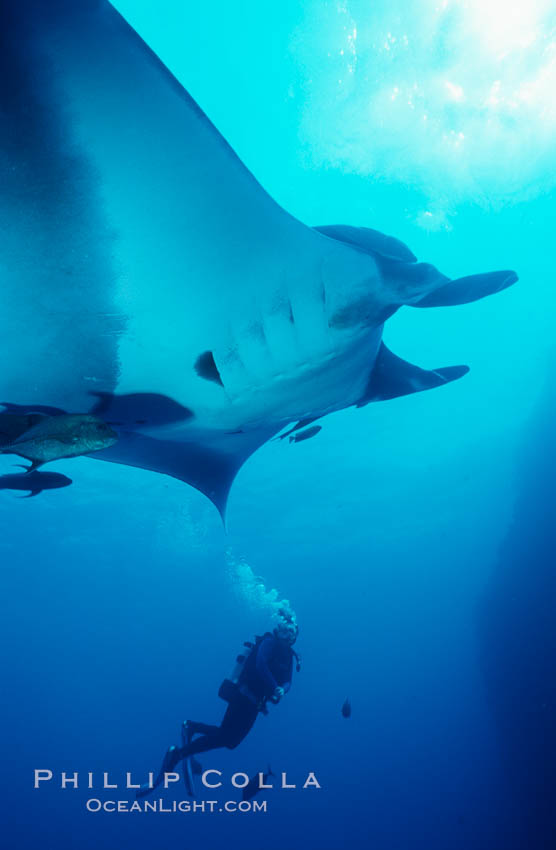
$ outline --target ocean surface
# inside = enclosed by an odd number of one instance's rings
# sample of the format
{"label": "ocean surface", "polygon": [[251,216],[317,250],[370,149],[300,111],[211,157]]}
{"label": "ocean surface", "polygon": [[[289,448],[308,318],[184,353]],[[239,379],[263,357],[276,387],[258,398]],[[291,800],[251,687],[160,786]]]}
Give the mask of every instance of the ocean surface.
{"label": "ocean surface", "polygon": [[[386,326],[385,342],[398,355],[427,368],[467,362],[470,375],[441,389],[333,414],[315,438],[299,443],[271,441],[252,457],[233,484],[226,533],[214,507],[198,491],[165,476],[83,458],[49,465],[74,479],[74,486],[21,501],[16,492],[1,492],[2,616],[5,846],[16,849],[224,848],[288,850],[542,850],[556,846],[556,777],[555,376],[554,211],[556,191],[556,13],[550,0],[283,0],[279,3],[120,0],[115,4],[176,75],[270,194],[291,213],[310,225],[342,223],[373,227],[396,236],[451,277],[502,268],[516,268],[521,280],[508,291],[466,306],[427,310],[402,309]],[[178,737],[184,717],[218,723],[226,706],[216,695],[243,641],[270,628],[272,611],[286,598],[297,614],[302,667],[283,703],[270,709],[239,748],[205,755],[202,767],[222,770],[224,786],[198,796],[221,804],[242,796],[229,782],[233,773],[284,772],[295,789],[269,791],[267,812],[90,812],[87,800],[134,800],[125,779],[143,783]],[[181,782],[150,799],[185,800]],[[80,774],[80,788],[60,788],[62,772]],[[33,789],[35,769],[52,770],[53,780]],[[313,771],[322,788],[300,788]],[[354,707],[350,719],[340,713],[346,697]],[[0,460],[0,473],[12,471],[12,457]],[[117,790],[102,789],[104,771]]]}

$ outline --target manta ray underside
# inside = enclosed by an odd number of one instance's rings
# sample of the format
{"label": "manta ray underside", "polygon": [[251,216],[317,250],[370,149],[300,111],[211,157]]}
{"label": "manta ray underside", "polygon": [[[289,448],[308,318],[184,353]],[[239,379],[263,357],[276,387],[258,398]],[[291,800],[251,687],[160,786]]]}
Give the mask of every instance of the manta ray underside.
{"label": "manta ray underside", "polygon": [[292,423],[305,425],[331,412],[440,386],[466,373],[465,365],[425,371],[394,356],[381,341],[384,322],[401,306],[430,307],[465,304],[505,288],[518,279],[512,271],[497,271],[451,281],[430,265],[418,262],[406,245],[373,229],[344,226],[308,227],[287,214],[265,192],[175,78],[106,0],[0,0],[0,166],[2,178],[0,248],[3,301],[0,318],[4,352],[0,394],[12,423],[31,414],[94,413],[118,430],[119,441],[96,458],[164,473],[187,482],[205,493],[223,514],[232,481],[244,461],[267,440]]}

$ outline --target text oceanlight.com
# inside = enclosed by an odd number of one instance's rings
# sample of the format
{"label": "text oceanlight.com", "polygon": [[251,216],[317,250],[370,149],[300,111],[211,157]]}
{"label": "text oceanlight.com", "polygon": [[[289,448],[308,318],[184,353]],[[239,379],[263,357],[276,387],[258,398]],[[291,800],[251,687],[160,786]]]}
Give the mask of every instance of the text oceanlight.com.
{"label": "text oceanlight.com", "polygon": [[161,799],[153,800],[132,801],[126,800],[110,800],[102,801],[97,798],[88,799],[85,807],[89,812],[126,813],[182,813],[186,814],[203,813],[258,813],[267,811],[267,800],[234,801],[230,800],[223,802],[211,800],[194,800],[165,801]]}

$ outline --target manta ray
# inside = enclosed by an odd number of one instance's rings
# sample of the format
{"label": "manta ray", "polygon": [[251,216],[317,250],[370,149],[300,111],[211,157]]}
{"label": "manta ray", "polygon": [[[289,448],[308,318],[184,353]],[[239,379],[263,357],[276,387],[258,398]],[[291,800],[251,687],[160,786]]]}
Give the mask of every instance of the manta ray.
{"label": "manta ray", "polygon": [[382,343],[383,324],[403,305],[421,308],[460,305],[509,287],[518,278],[513,271],[497,271],[451,280],[416,257],[400,240],[371,228],[342,225],[308,226],[285,211],[267,194],[171,72],[107,0],[0,0],[0,263],[3,300],[0,313],[3,365],[0,380],[0,398],[11,415],[90,413],[115,427],[119,440],[94,458],[171,475],[204,492],[223,515],[230,487],[241,465],[261,446],[288,425],[293,432],[335,411],[438,387],[466,374],[466,365],[424,370],[397,357]]}

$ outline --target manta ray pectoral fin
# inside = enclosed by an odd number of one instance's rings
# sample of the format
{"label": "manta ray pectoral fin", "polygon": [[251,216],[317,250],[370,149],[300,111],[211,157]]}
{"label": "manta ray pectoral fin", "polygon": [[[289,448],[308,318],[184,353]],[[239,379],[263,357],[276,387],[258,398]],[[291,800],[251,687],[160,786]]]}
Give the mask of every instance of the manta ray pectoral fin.
{"label": "manta ray pectoral fin", "polygon": [[228,497],[233,482],[242,465],[253,452],[277,432],[275,428],[272,432],[260,431],[221,435],[218,440],[208,441],[185,439],[164,440],[151,437],[135,432],[121,431],[117,444],[90,455],[94,459],[108,461],[166,474],[189,484],[204,494],[213,502],[224,522]]}
{"label": "manta ray pectoral fin", "polygon": [[513,270],[504,270],[468,276],[453,280],[429,293],[419,300],[412,302],[413,307],[434,307],[453,306],[472,302],[505,289],[514,284],[519,278]]}
{"label": "manta ray pectoral fin", "polygon": [[404,243],[397,239],[370,228],[358,227],[347,225],[326,225],[314,227],[315,230],[329,237],[354,246],[367,253],[395,260],[411,263],[416,262],[416,257]]}
{"label": "manta ray pectoral fin", "polygon": [[371,402],[387,400],[441,386],[465,375],[469,370],[468,366],[462,365],[442,368],[430,371],[424,370],[396,356],[382,342],[363,398],[357,403],[357,407],[361,407]]}

